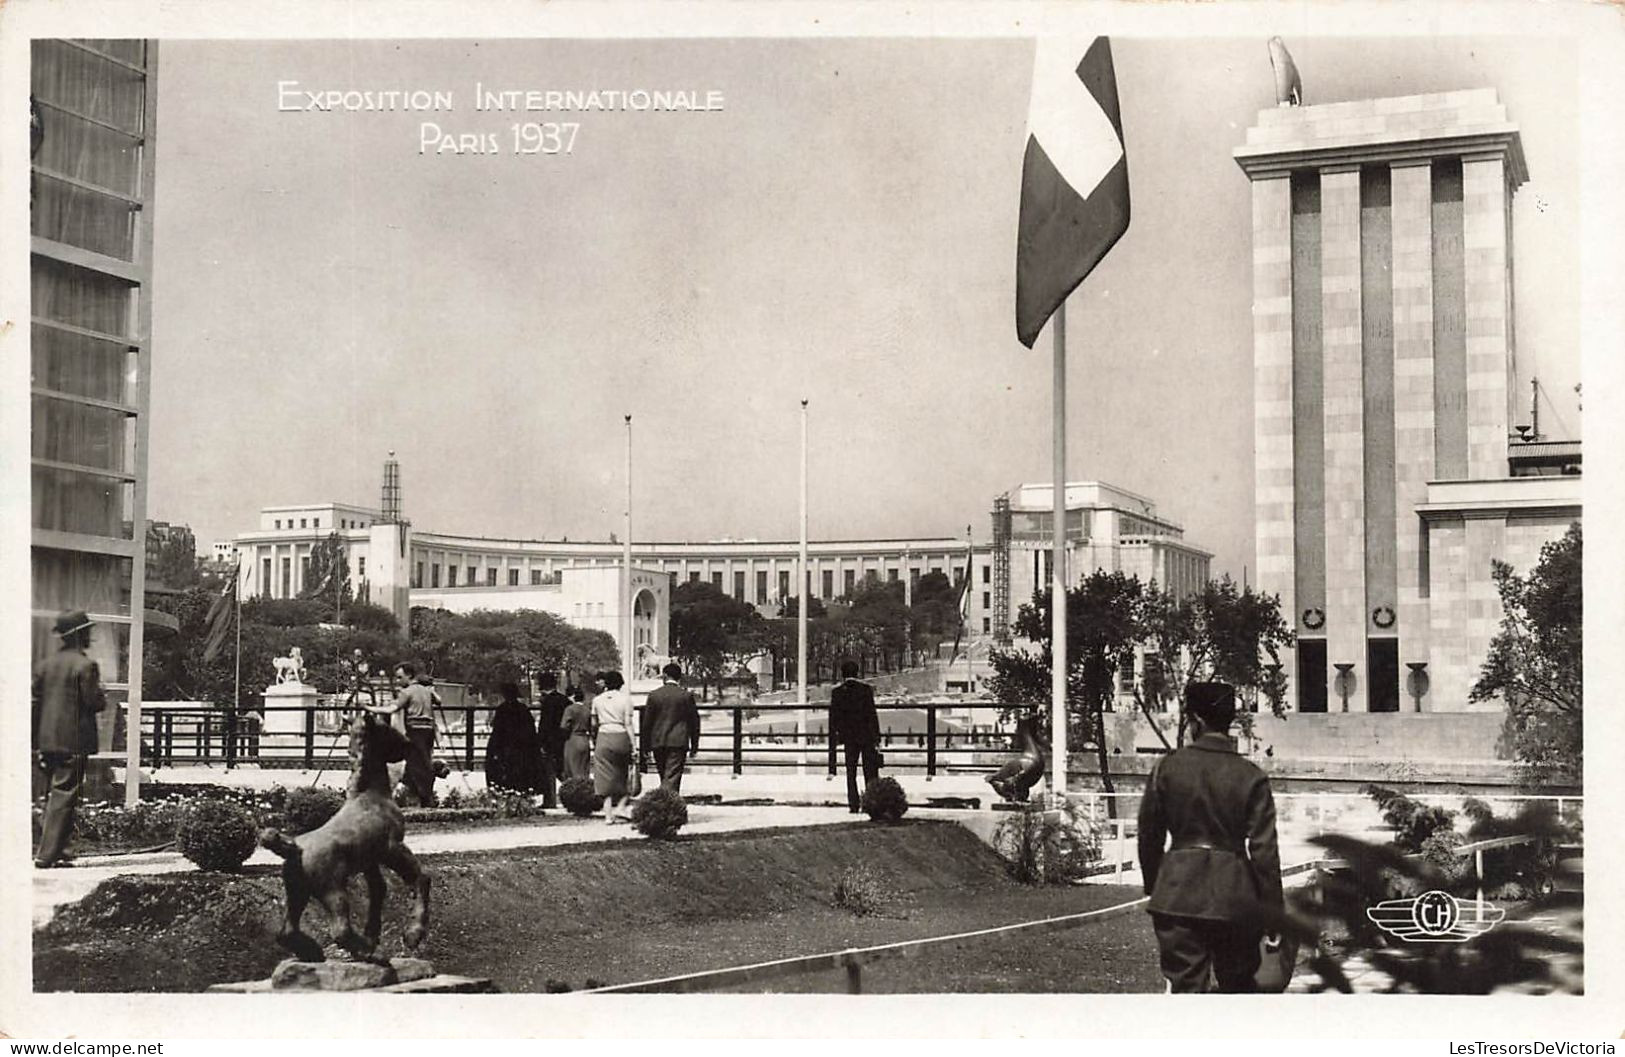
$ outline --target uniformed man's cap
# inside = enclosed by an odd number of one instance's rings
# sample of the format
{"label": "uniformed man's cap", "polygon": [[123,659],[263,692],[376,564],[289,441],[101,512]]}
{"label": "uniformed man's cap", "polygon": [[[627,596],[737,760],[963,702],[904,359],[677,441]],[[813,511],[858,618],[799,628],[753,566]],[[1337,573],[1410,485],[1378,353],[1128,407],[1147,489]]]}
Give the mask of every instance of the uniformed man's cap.
{"label": "uniformed man's cap", "polygon": [[60,637],[65,637],[81,630],[91,627],[94,623],[82,609],[72,611],[65,611],[56,618],[54,631]]}
{"label": "uniformed man's cap", "polygon": [[1187,684],[1185,692],[1185,705],[1187,712],[1196,715],[1211,726],[1221,728],[1228,727],[1234,720],[1236,713],[1235,689],[1228,684],[1217,682],[1194,682]]}

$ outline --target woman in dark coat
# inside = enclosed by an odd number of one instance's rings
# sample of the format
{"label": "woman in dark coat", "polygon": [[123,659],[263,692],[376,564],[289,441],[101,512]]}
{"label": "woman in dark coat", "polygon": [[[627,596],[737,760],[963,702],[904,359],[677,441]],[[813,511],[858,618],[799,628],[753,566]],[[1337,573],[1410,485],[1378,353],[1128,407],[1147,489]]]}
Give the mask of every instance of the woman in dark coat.
{"label": "woman in dark coat", "polygon": [[500,788],[528,794],[536,790],[541,766],[541,747],[534,721],[528,709],[518,700],[518,686],[512,682],[505,682],[501,688],[503,700],[492,713],[486,759],[487,787]]}

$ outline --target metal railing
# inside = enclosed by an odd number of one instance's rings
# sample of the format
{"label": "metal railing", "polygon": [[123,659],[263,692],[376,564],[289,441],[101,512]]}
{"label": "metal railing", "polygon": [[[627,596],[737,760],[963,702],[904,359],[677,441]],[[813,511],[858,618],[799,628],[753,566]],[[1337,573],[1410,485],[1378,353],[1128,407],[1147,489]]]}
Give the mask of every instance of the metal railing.
{"label": "metal railing", "polygon": [[[143,760],[155,768],[222,764],[229,768],[243,764],[312,769],[343,761],[346,755],[342,698],[312,706],[268,704],[249,714],[207,707],[147,709],[142,712]],[[689,764],[702,769],[725,767],[735,775],[758,769],[794,768],[836,775],[843,763],[838,746],[828,737],[828,705],[700,704],[702,714],[725,714],[727,723],[707,725],[700,735],[700,752]],[[963,724],[944,715],[966,709],[962,702],[919,702],[877,705],[882,727],[880,748],[889,771],[923,772],[927,778],[951,772],[984,773],[997,769],[1009,757],[1012,732],[991,723]],[[470,703],[436,708],[436,759],[471,771],[482,764],[489,739],[490,705]],[[923,727],[915,729],[899,721],[923,712]]]}

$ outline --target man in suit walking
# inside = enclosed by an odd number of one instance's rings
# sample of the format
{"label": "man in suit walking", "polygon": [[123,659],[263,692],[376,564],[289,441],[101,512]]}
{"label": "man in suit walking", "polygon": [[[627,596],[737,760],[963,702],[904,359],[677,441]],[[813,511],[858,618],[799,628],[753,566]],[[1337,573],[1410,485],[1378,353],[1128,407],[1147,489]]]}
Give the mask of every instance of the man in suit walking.
{"label": "man in suit walking", "polygon": [[873,690],[870,685],[858,679],[859,667],[855,661],[843,661],[841,668],[843,679],[832,691],[829,724],[830,736],[838,744],[844,745],[845,764],[849,810],[857,814],[861,809],[856,773],[861,759],[865,791],[878,780],[880,759],[877,747],[880,739],[880,731]]}
{"label": "man in suit walking", "polygon": [[1148,777],[1139,815],[1138,853],[1160,953],[1161,969],[1173,992],[1208,992],[1210,972],[1219,992],[1251,992],[1260,963],[1260,943],[1269,919],[1283,904],[1275,809],[1268,779],[1260,769],[1239,755],[1228,732],[1236,713],[1234,688],[1223,683],[1192,683],[1186,687],[1185,708],[1193,736],[1190,744],[1161,759]]}
{"label": "man in suit walking", "polygon": [[558,690],[556,673],[544,672],[537,678],[542,694],[539,703],[538,727],[542,750],[543,769],[542,780],[543,807],[556,807],[556,784],[565,776],[563,754],[566,735],[562,727],[563,716],[570,703],[570,699]]}
{"label": "man in suit walking", "polygon": [[40,765],[50,778],[42,825],[41,841],[35,857],[35,867],[50,868],[64,862],[64,851],[72,829],[75,806],[80,793],[87,757],[99,750],[97,715],[107,707],[97,664],[86,656],[92,622],[84,611],[63,612],[56,620],[54,630],[61,639],[61,648],[37,667],[32,686],[36,747]]}
{"label": "man in suit walking", "polygon": [[694,695],[681,685],[682,671],[679,665],[669,662],[663,669],[663,684],[649,695],[646,701],[641,724],[640,743],[646,756],[651,753],[660,777],[661,788],[679,792],[687,757],[699,752],[700,718]]}

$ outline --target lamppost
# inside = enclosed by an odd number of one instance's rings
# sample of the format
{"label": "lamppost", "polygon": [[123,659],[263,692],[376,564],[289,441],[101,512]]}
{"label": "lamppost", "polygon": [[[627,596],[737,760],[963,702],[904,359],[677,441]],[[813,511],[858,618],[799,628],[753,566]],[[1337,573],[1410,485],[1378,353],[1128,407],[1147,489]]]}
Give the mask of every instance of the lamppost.
{"label": "lamppost", "polygon": [[1335,687],[1341,699],[1342,712],[1349,712],[1348,699],[1354,687],[1354,677],[1351,670],[1356,666],[1352,663],[1336,663],[1334,666],[1338,673],[1335,679]]}
{"label": "lamppost", "polygon": [[1413,698],[1415,712],[1422,712],[1422,699],[1428,692],[1430,685],[1430,679],[1427,672],[1428,662],[1407,662],[1407,667],[1411,670],[1408,679],[1408,688]]}

